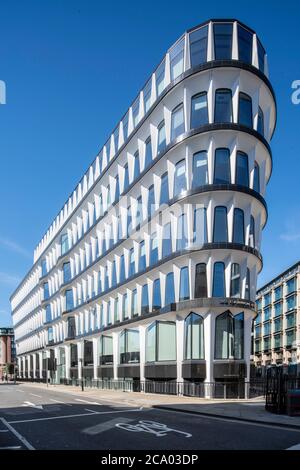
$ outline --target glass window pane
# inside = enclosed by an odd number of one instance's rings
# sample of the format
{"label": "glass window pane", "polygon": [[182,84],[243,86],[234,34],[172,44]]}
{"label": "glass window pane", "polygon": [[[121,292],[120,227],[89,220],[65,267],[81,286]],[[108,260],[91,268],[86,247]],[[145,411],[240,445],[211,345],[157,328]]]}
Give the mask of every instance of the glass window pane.
{"label": "glass window pane", "polygon": [[208,184],[208,170],[207,153],[206,151],[202,151],[193,155],[193,166],[192,187],[193,189]]}
{"label": "glass window pane", "polygon": [[239,314],[234,316],[234,358],[237,359],[243,359],[244,355],[244,315],[245,314],[241,313]]}
{"label": "glass window pane", "polygon": [[249,176],[248,159],[248,155],[242,152],[238,151],[236,157],[236,184],[244,186],[249,187]]}
{"label": "glass window pane", "polygon": [[234,297],[239,298],[241,297],[240,290],[240,268],[239,264],[235,263],[232,263],[231,270],[231,274],[230,293],[230,297]]}
{"label": "glass window pane", "polygon": [[145,146],[145,162],[144,169],[145,169],[151,165],[152,161],[152,149],[151,140],[149,137],[146,141]]}
{"label": "glass window pane", "polygon": [[142,294],[141,311],[142,315],[148,314],[149,312],[149,303],[148,290],[148,286],[146,283],[142,288]]}
{"label": "glass window pane", "polygon": [[169,361],[176,360],[176,325],[173,323],[158,322],[158,361]]}
{"label": "glass window pane", "polygon": [[228,240],[227,216],[227,208],[222,206],[217,206],[216,208],[215,206],[214,217],[214,225],[213,238],[213,242],[227,242]]}
{"label": "glass window pane", "polygon": [[152,80],[150,79],[147,83],[145,87],[143,92],[144,100],[144,105],[145,113],[147,113],[150,108],[151,104],[151,96]]}
{"label": "glass window pane", "polygon": [[258,117],[257,130],[263,137],[264,135],[264,117],[262,109],[259,106],[258,113]]}
{"label": "glass window pane", "polygon": [[168,173],[164,173],[161,178],[161,184],[160,201],[160,205],[164,204],[168,204],[169,200],[169,196],[168,177]]}
{"label": "glass window pane", "polygon": [[151,325],[150,325],[146,331],[146,362],[155,362],[156,358],[156,322],[155,322]]}
{"label": "glass window pane", "polygon": [[174,197],[185,191],[186,191],[187,187],[186,186],[186,169],[185,160],[181,160],[181,161],[177,163],[175,167],[174,180]]}
{"label": "glass window pane", "polygon": [[260,192],[260,175],[259,166],[256,161],[254,165],[254,179],[253,188],[256,192]]}
{"label": "glass window pane", "polygon": [[229,123],[233,122],[232,107],[232,95],[231,90],[224,89],[216,90],[215,97],[215,110],[214,123]]}
{"label": "glass window pane", "polygon": [[154,185],[151,185],[148,191],[148,201],[147,216],[150,217],[154,214],[156,208],[155,205],[155,200]]}
{"label": "glass window pane", "polygon": [[179,301],[187,300],[190,298],[189,291],[189,276],[188,267],[182,267],[180,271],[180,284]]}
{"label": "glass window pane", "polygon": [[224,263],[220,262],[216,262],[214,265],[213,284],[213,297],[224,297],[226,296],[225,291],[225,268]]}
{"label": "glass window pane", "polygon": [[245,62],[252,64],[252,42],[253,34],[249,31],[244,28],[240,25],[238,25],[238,38],[239,60]]}
{"label": "glass window pane", "polygon": [[193,238],[193,243],[198,246],[202,246],[205,243],[207,243],[207,225],[206,208],[199,208],[194,210],[194,217]]}
{"label": "glass window pane", "polygon": [[243,93],[239,93],[239,105],[238,120],[239,124],[249,127],[253,127],[252,110],[252,102],[251,98],[247,95]]}
{"label": "glass window pane", "polygon": [[191,105],[191,126],[190,124],[191,129],[194,129],[199,127],[208,123],[208,114],[207,93],[205,92],[200,94],[193,97],[192,96]]}
{"label": "glass window pane", "polygon": [[160,283],[160,279],[156,279],[153,284],[153,294],[152,311],[154,311],[159,310],[161,307],[161,298]]}
{"label": "glass window pane", "polygon": [[206,298],[207,296],[207,283],[206,268],[206,264],[204,263],[200,263],[196,265],[195,274],[195,298]]}
{"label": "glass window pane", "polygon": [[171,49],[170,54],[171,81],[172,79],[172,81],[176,79],[179,75],[183,73],[184,57],[184,38],[183,38]]}
{"label": "glass window pane", "polygon": [[207,55],[208,29],[208,25],[201,28],[189,34],[190,44],[190,49],[191,67],[195,67],[207,61]]}
{"label": "glass window pane", "polygon": [[257,48],[258,56],[259,70],[263,72],[264,72],[264,61],[265,51],[259,39],[257,39]]}
{"label": "glass window pane", "polygon": [[165,294],[165,305],[168,305],[175,302],[174,280],[174,275],[173,272],[169,272],[166,277]]}
{"label": "glass window pane", "polygon": [[188,235],[187,231],[188,229],[187,222],[187,218],[186,214],[182,214],[178,219],[177,230],[177,239],[176,250],[178,251],[186,249],[188,245]]}
{"label": "glass window pane", "polygon": [[233,357],[233,350],[234,346],[233,339],[233,320],[231,316],[227,311],[216,318],[215,329],[215,359],[228,359]]}
{"label": "glass window pane", "polygon": [[164,121],[162,121],[159,126],[158,129],[158,145],[157,152],[158,154],[164,151],[166,147],[166,140],[165,125]]}
{"label": "glass window pane", "polygon": [[243,210],[239,209],[235,208],[237,209],[234,209],[233,230],[233,242],[236,243],[245,244],[244,229],[244,214]]}
{"label": "glass window pane", "polygon": [[165,87],[164,83],[165,73],[165,61],[163,61],[157,69],[155,73],[156,81],[156,83],[157,97],[159,97]]}
{"label": "glass window pane", "polygon": [[162,249],[162,256],[163,258],[170,255],[172,252],[172,248],[171,229],[171,225],[172,224],[168,223],[164,225],[163,230]]}
{"label": "glass window pane", "polygon": [[216,149],[215,154],[214,180],[214,184],[229,184],[231,183],[230,160],[230,154],[229,149],[221,148],[220,149]]}
{"label": "glass window pane", "polygon": [[154,232],[151,236],[150,256],[150,265],[153,265],[157,263],[158,261],[158,243],[157,234],[155,233]]}
{"label": "glass window pane", "polygon": [[183,109],[183,105],[181,104],[172,111],[171,124],[171,141],[175,140],[176,138],[185,132],[184,113]]}
{"label": "glass window pane", "polygon": [[140,166],[139,153],[137,150],[134,155],[134,176],[133,180],[135,180],[139,177],[140,173]]}
{"label": "glass window pane", "polygon": [[232,35],[233,25],[230,23],[216,23],[213,25],[214,35],[215,56],[215,60],[232,59]]}

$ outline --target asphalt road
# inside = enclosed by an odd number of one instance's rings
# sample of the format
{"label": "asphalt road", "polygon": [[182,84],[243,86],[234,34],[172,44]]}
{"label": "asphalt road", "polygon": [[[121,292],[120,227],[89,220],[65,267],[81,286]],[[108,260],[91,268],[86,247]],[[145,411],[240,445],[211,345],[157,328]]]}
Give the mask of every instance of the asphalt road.
{"label": "asphalt road", "polygon": [[42,449],[55,450],[59,449],[104,450],[200,450],[204,449],[209,450],[284,450],[300,443],[300,430],[239,422],[219,418],[207,417],[149,408],[131,407],[115,401],[112,392],[111,401],[79,396],[74,393],[57,391],[52,387],[46,389],[25,385],[13,385],[0,384],[0,451],[4,449]]}

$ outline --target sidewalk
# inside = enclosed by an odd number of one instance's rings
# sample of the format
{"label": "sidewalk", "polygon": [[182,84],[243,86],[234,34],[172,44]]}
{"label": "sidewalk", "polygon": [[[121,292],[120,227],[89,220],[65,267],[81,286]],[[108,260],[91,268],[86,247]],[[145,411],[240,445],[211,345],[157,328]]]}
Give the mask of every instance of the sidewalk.
{"label": "sidewalk", "polygon": [[300,430],[300,416],[294,417],[270,413],[265,410],[265,402],[263,398],[226,400],[215,399],[211,400],[194,397],[188,397],[132,392],[126,392],[110,390],[99,390],[96,388],[87,388],[82,392],[81,387],[60,385],[51,385],[47,388],[46,384],[22,382],[22,386],[27,386],[39,388],[46,390],[74,394],[100,400],[109,401],[113,407],[116,404],[124,406],[162,409],[164,410],[202,415],[235,420],[239,420],[276,426],[296,428]]}

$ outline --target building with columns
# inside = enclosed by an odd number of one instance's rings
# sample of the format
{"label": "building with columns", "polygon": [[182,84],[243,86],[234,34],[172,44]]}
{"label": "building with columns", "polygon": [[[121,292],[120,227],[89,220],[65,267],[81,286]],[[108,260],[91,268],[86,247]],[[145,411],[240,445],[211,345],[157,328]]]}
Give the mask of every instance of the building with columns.
{"label": "building with columns", "polygon": [[7,375],[7,364],[15,364],[16,354],[14,339],[14,333],[13,328],[7,327],[0,327],[0,381]]}
{"label": "building with columns", "polygon": [[36,247],[33,265],[11,297],[12,316],[16,339],[19,368],[22,378],[45,379],[47,364],[52,364],[56,381],[82,377],[97,380],[132,380],[150,383],[159,382],[210,383],[249,380],[250,366],[251,328],[255,313],[256,281],[263,264],[260,250],[262,230],[267,220],[267,209],[264,195],[272,170],[271,140],[276,122],[276,104],[273,90],[269,80],[266,53],[256,33],[238,21],[229,19],[208,21],[187,31],[172,45],[120,121]]}

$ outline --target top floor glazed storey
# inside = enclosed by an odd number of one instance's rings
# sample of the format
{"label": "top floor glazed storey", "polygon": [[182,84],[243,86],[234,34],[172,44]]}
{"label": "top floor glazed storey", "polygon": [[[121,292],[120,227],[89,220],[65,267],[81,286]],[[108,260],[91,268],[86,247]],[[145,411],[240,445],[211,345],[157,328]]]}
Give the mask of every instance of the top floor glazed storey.
{"label": "top floor glazed storey", "polygon": [[[68,219],[72,216],[90,190],[126,147],[157,106],[171,90],[188,77],[211,69],[223,67],[240,69],[257,77],[269,91],[272,100],[268,120],[268,128],[264,135],[267,142],[271,139],[276,124],[276,106],[274,94],[268,78],[267,58],[263,47],[254,31],[235,20],[210,20],[184,33],[168,51],[141,91],[131,105],[83,177],[78,184],[36,248],[34,254],[34,265],[14,294],[15,296],[32,273],[34,268],[58,235]],[[40,273],[36,273],[34,283],[35,285]]]}

